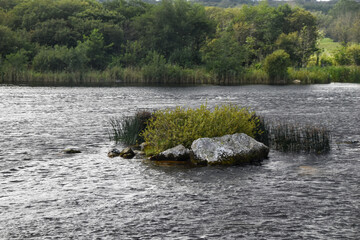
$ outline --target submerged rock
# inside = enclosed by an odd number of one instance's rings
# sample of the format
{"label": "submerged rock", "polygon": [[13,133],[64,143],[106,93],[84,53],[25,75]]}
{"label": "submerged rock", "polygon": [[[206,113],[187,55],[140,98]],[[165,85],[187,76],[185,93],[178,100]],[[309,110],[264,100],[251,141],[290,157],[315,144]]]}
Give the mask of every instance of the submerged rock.
{"label": "submerged rock", "polygon": [[108,157],[112,158],[115,157],[120,156],[120,152],[121,154],[120,150],[119,150],[115,148],[111,149],[108,153]]}
{"label": "submerged rock", "polygon": [[189,161],[190,159],[190,150],[186,148],[182,145],[179,145],[173,148],[169,149],[168,149],[156,155],[151,157],[150,160],[159,161]]}
{"label": "submerged rock", "polygon": [[79,148],[75,147],[69,147],[65,149],[64,148],[63,153],[68,154],[82,153],[81,152],[81,150]]}
{"label": "submerged rock", "polygon": [[119,156],[120,154],[120,157],[124,158],[129,159],[133,158],[135,155],[134,151],[129,147],[128,147],[124,149],[120,152]]}
{"label": "submerged rock", "polygon": [[211,138],[201,138],[196,140],[192,143],[191,150],[191,160],[193,164],[198,165],[229,165],[252,164],[259,164],[263,159],[267,158],[269,152],[269,148],[263,144],[243,133],[239,133],[232,135],[226,135],[221,137]]}

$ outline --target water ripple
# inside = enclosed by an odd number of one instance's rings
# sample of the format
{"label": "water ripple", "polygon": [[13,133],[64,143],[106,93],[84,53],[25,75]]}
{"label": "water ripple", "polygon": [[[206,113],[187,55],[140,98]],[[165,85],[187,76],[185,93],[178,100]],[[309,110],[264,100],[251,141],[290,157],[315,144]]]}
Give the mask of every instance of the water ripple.
{"label": "water ripple", "polygon": [[[219,239],[357,239],[359,231],[360,205],[360,192],[358,182],[360,175],[359,144],[347,144],[360,140],[360,130],[358,126],[360,119],[360,86],[355,84],[331,84],[304,86],[252,86],[226,87],[220,86],[188,87],[61,88],[1,86],[0,91],[0,190],[0,239]],[[333,151],[327,155],[293,155],[271,151],[269,159],[261,166],[233,167],[176,168],[156,165],[139,160],[111,159],[106,157],[107,150],[114,146],[107,139],[108,118],[116,116],[130,116],[140,109],[150,110],[181,105],[195,107],[206,102],[210,107],[222,103],[233,103],[249,107],[269,118],[327,125],[333,132]],[[66,146],[77,146],[83,151],[80,155],[66,155],[61,152]]]}

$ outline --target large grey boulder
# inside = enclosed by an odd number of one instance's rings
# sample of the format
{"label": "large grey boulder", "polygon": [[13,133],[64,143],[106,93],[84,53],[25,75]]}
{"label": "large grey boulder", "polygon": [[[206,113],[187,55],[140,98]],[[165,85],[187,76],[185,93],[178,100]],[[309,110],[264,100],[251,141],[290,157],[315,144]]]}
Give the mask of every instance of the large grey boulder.
{"label": "large grey boulder", "polygon": [[196,140],[192,143],[191,150],[191,160],[193,164],[198,165],[229,165],[252,164],[259,164],[263,159],[267,158],[269,152],[269,148],[263,144],[243,133],[239,133],[231,135],[226,135],[221,137],[211,138],[201,138]]}
{"label": "large grey boulder", "polygon": [[179,145],[173,148],[169,149],[168,149],[156,155],[151,157],[150,160],[159,161],[189,161],[190,159],[190,150],[186,148],[182,145]]}

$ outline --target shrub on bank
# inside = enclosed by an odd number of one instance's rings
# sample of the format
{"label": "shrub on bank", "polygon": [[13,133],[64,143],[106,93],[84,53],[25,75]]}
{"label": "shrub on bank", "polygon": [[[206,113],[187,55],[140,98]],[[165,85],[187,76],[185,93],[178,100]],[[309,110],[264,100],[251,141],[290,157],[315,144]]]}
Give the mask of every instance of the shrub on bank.
{"label": "shrub on bank", "polygon": [[288,78],[288,74],[287,69],[290,65],[290,57],[288,53],[287,53],[283,50],[276,50],[276,51],[269,55],[265,58],[264,67],[265,72],[267,72],[270,80],[272,84],[285,83]]}
{"label": "shrub on bank", "polygon": [[152,155],[181,144],[188,148],[189,148],[194,140],[205,137],[217,137],[229,134],[240,133],[244,133],[250,136],[254,137],[256,128],[257,118],[252,118],[252,113],[246,108],[241,108],[237,106],[231,105],[216,106],[212,112],[206,105],[202,105],[196,109],[189,108],[187,109],[179,107],[174,109],[160,110],[154,113],[154,117],[150,119],[146,128],[141,134],[146,142],[151,143],[150,147],[145,150],[147,155]]}

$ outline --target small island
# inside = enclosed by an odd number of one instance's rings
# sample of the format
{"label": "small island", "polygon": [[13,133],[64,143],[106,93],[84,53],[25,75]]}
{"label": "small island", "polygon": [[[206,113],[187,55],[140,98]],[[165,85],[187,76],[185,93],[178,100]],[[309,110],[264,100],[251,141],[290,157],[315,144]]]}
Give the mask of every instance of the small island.
{"label": "small island", "polygon": [[[248,109],[233,105],[221,105],[211,109],[204,104],[195,109],[178,107],[174,109],[159,110],[152,113],[144,111],[138,112],[135,116],[122,119],[110,119],[112,129],[109,133],[110,139],[133,147],[128,147],[121,151],[115,149],[109,150],[108,157],[115,157],[132,158],[138,153],[141,159],[148,159],[152,161],[164,161],[176,163],[182,162],[197,166],[212,165],[238,165],[253,164],[258,165],[268,157],[269,147],[286,152],[303,152],[319,154],[330,152],[331,133],[324,127],[304,126],[286,123],[276,124],[268,122]],[[135,150],[140,147],[141,151]]]}

